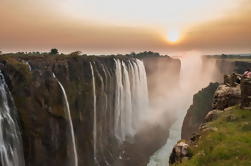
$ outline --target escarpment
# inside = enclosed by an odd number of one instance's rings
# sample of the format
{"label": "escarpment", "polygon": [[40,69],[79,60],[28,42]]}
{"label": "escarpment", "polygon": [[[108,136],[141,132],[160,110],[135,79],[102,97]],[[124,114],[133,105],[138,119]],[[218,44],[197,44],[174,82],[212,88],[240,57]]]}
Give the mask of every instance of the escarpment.
{"label": "escarpment", "polygon": [[[78,163],[78,166],[109,165],[116,165],[117,163],[141,166],[146,164],[150,155],[164,144],[168,134],[168,127],[164,128],[158,125],[144,128],[141,131],[140,120],[149,110],[145,109],[150,102],[148,99],[148,91],[150,99],[154,95],[152,87],[157,85],[154,81],[155,75],[162,71],[156,68],[156,61],[162,66],[178,77],[165,79],[167,89],[171,88],[174,82],[178,81],[180,66],[180,61],[167,57],[155,57],[144,59],[145,58],[138,59],[133,57],[123,56],[68,56],[60,55],[54,56],[49,55],[45,56],[0,56],[1,70],[15,102],[20,123],[20,128],[22,135],[25,164],[33,166],[52,166],[57,165],[66,166]],[[73,132],[69,121],[69,117],[67,113],[67,104],[69,104],[70,117],[72,122]],[[147,133],[156,133],[147,139],[144,139]],[[76,145],[76,149],[72,146],[73,138]],[[148,147],[144,146],[147,142]],[[147,90],[147,82],[149,85]]]}
{"label": "escarpment", "polygon": [[[234,74],[225,77],[224,84],[219,85],[212,98],[212,110],[208,111],[204,116],[201,116],[201,122],[195,131],[193,129],[189,137],[184,140],[179,141],[174,147],[169,162],[176,165],[212,165],[227,165],[231,164],[242,165],[247,165],[251,162],[250,153],[248,153],[249,146],[245,140],[248,140],[250,136],[249,123],[251,118],[250,109],[250,93],[249,88],[251,90],[250,79],[242,77],[240,81],[234,82],[231,80],[236,80],[236,75]],[[186,116],[183,126],[188,124]],[[194,123],[190,117],[190,123]],[[205,110],[198,110],[202,112]],[[187,115],[191,114],[189,111]],[[241,158],[244,160],[237,160]]]}
{"label": "escarpment", "polygon": [[217,88],[218,88],[219,84],[217,83],[210,83],[209,86],[203,89],[193,96],[193,103],[188,110],[183,122],[182,131],[182,138],[185,139],[189,139],[192,135],[192,133],[196,132],[198,128],[203,121],[204,118],[209,111],[212,110],[213,106],[212,108],[213,97]]}

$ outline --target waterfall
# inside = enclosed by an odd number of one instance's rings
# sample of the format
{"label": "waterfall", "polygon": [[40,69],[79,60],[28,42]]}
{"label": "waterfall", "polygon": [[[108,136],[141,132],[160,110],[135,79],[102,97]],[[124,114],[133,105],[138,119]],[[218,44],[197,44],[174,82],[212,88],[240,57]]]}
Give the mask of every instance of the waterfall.
{"label": "waterfall", "polygon": [[64,96],[65,105],[66,105],[65,115],[66,115],[69,122],[71,134],[71,137],[73,149],[74,162],[74,166],[78,166],[78,157],[76,147],[75,136],[73,126],[70,110],[68,99],[64,88],[60,81],[56,78],[55,74],[53,72],[53,75],[57,81],[58,83],[59,84]]}
{"label": "waterfall", "polygon": [[[189,107],[193,102],[193,95],[206,86],[211,82],[215,82],[214,78],[215,70],[211,66],[207,67],[203,66],[202,60],[200,55],[197,55],[192,52],[192,53],[186,55],[186,58],[181,58],[181,66],[179,86],[173,89],[173,93],[171,97],[166,99],[165,102],[168,107],[167,109],[172,110],[172,115],[176,118],[169,131],[169,136],[165,145],[152,155],[149,162],[147,166],[169,166],[169,158],[171,154],[172,150],[174,146],[181,138],[181,134],[183,122],[185,116]],[[206,78],[204,73],[208,73]]]}
{"label": "waterfall", "polygon": [[90,65],[92,77],[92,81],[93,95],[93,116],[94,114],[93,119],[93,143],[94,157],[94,161],[97,162],[97,157],[96,159],[97,151],[97,120],[96,105],[96,92],[95,77],[93,67],[91,62]]}
{"label": "waterfall", "polygon": [[114,125],[115,136],[120,142],[124,142],[126,139],[134,136],[140,127],[142,122],[148,111],[149,105],[148,96],[148,92],[146,74],[145,68],[143,62],[137,59],[132,60],[128,61],[118,59],[114,59],[115,61],[115,77],[116,81],[115,98],[115,127]]}
{"label": "waterfall", "polygon": [[17,114],[15,105],[11,94],[6,83],[5,84],[4,76],[0,70],[0,160],[1,166],[24,166],[25,164],[23,154],[23,148],[21,135],[19,127],[17,121]]}
{"label": "waterfall", "polygon": [[137,59],[124,59],[114,58],[112,62],[108,59],[100,60],[95,60],[95,62],[90,62],[91,77],[93,104],[93,129],[92,133],[93,139],[93,151],[94,155],[93,158],[96,165],[110,165],[116,156],[113,154],[114,148],[111,143],[115,138],[118,144],[121,144],[125,141],[130,141],[132,137],[134,137],[141,127],[148,110],[148,91],[145,67],[142,61]]}
{"label": "waterfall", "polygon": [[22,64],[23,63],[28,66],[29,71],[33,71],[32,70],[30,63],[28,61],[22,60]]}

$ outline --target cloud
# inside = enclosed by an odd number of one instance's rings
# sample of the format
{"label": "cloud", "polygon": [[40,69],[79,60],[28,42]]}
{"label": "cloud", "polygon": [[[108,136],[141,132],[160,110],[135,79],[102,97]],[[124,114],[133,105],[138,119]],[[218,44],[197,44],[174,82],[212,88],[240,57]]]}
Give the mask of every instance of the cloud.
{"label": "cloud", "polygon": [[227,50],[227,49],[232,50],[251,50],[250,42],[251,44],[251,29],[248,27],[251,27],[251,21],[250,17],[251,13],[251,5],[250,1],[243,1],[239,8],[231,13],[229,13],[227,17],[225,17],[215,20],[198,25],[194,26],[186,33],[186,37],[182,44],[178,47],[189,49],[193,48],[208,49],[214,49],[214,48],[218,49]]}

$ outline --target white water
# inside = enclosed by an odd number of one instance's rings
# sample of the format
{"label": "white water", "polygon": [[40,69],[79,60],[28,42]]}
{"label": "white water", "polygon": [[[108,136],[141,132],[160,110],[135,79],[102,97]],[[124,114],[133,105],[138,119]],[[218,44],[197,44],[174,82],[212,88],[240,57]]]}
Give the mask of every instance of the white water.
{"label": "white water", "polygon": [[125,141],[126,139],[134,136],[141,125],[148,111],[149,106],[148,95],[148,91],[146,75],[145,68],[143,62],[137,59],[133,60],[127,62],[119,59],[114,59],[116,68],[115,71],[116,80],[115,99],[115,125],[114,129],[115,133],[115,137],[121,142]]}
{"label": "white water", "polygon": [[68,100],[67,95],[63,86],[60,81],[56,78],[54,72],[53,75],[55,77],[58,82],[58,84],[59,84],[64,96],[64,100],[66,105],[66,109],[65,114],[67,116],[69,123],[70,127],[71,137],[73,149],[74,165],[74,166],[78,166],[78,157],[76,148],[76,144],[74,131],[73,126],[71,115],[69,104]]}
{"label": "white water", "polygon": [[165,145],[152,155],[149,162],[146,166],[169,166],[169,157],[175,144],[181,139],[181,132],[184,118],[189,107],[192,103],[193,95],[203,88],[207,86],[211,82],[216,80],[212,77],[215,73],[215,68],[212,66],[207,67],[207,68],[202,65],[201,57],[193,54],[185,56],[187,57],[182,59],[181,60],[180,86],[180,88],[175,90],[172,98],[168,98],[166,102],[169,107],[169,109],[173,111],[174,117],[176,117],[176,120],[171,127],[169,131],[169,136],[167,141]]}
{"label": "white water", "polygon": [[22,60],[23,63],[28,66],[29,71],[33,71],[32,70],[30,63],[27,61]]}
{"label": "white water", "polygon": [[179,115],[180,118],[175,121],[177,122],[173,123],[173,124],[169,130],[169,136],[167,141],[165,145],[159,150],[150,158],[150,162],[146,165],[149,166],[168,166],[169,164],[169,157],[172,151],[173,147],[181,138],[181,130],[183,122],[183,121],[185,114],[183,114]]}
{"label": "white water", "polygon": [[9,92],[7,84],[5,82],[3,74],[2,74],[0,70],[0,165],[3,166],[23,166],[25,165],[23,153],[23,148],[21,135],[15,114],[16,114],[16,110],[15,105],[10,92]]}
{"label": "white water", "polygon": [[91,63],[90,63],[92,78],[93,95],[93,115],[94,113],[93,120],[93,140],[94,144],[93,142],[94,157],[94,161],[97,162],[97,155],[96,157],[97,153],[97,120],[96,105],[96,93],[95,78],[93,67]]}

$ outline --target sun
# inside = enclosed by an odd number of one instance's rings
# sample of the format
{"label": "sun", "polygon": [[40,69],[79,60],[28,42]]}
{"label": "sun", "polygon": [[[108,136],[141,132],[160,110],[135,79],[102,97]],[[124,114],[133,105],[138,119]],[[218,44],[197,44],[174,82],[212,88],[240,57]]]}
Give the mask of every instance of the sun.
{"label": "sun", "polygon": [[177,30],[171,30],[173,31],[169,31],[168,30],[167,35],[166,37],[168,42],[172,43],[176,43],[180,41],[181,37],[181,35],[179,31]]}

